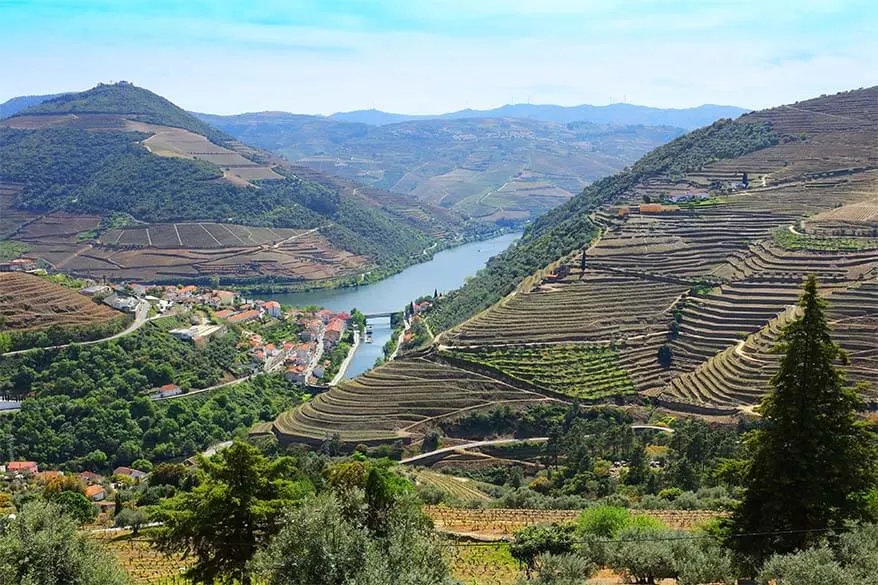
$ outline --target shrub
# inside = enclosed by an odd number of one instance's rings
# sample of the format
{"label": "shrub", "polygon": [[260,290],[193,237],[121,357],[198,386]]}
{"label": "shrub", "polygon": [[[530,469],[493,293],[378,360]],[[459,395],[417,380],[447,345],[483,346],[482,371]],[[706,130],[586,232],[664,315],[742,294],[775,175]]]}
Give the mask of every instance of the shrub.
{"label": "shrub", "polygon": [[825,546],[785,555],[773,555],[764,565],[759,578],[760,582],[767,584],[773,580],[776,585],[800,585],[806,583],[810,585],[849,585],[853,583],[839,563],[834,558],[831,550]]}
{"label": "shrub", "polygon": [[595,564],[577,554],[565,554],[561,555],[543,554],[538,557],[536,563],[537,567],[535,579],[519,579],[518,585],[585,585],[587,579],[594,574],[597,568]]}
{"label": "shrub", "polygon": [[525,565],[528,577],[536,566],[538,556],[546,554],[558,555],[569,553],[573,550],[573,534],[572,527],[555,523],[531,525],[515,532],[514,540],[510,548],[511,556]]}

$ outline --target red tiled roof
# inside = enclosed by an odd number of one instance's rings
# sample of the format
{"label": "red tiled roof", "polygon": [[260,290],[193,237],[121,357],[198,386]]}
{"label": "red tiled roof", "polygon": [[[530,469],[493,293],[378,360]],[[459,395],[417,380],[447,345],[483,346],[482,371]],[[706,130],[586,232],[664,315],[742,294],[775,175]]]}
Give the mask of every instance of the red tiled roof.
{"label": "red tiled roof", "polygon": [[103,487],[99,485],[93,485],[88,487],[85,491],[85,495],[87,498],[91,498],[101,493],[106,493]]}

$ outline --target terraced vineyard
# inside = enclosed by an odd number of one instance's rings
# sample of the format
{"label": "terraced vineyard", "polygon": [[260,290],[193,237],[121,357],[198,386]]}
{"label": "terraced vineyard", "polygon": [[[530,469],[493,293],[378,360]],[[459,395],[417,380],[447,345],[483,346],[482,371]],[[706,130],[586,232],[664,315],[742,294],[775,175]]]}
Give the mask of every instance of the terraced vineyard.
{"label": "terraced vineyard", "polygon": [[439,353],[443,357],[448,357],[486,367],[504,376],[532,385],[536,388],[557,393],[572,398],[595,399],[632,393],[636,390],[626,371],[620,367],[617,352],[607,346],[581,345],[546,345],[542,346],[465,349],[457,349]]}
{"label": "terraced vineyard", "polygon": [[0,273],[0,313],[4,318],[4,323],[0,330],[10,330],[14,331],[47,329],[51,327],[84,326],[104,324],[116,319],[124,319],[123,314],[104,305],[95,303],[89,298],[73,290],[31,274],[16,272]]}
{"label": "terraced vineyard", "polygon": [[417,485],[427,485],[438,489],[461,502],[478,501],[488,501],[491,499],[489,495],[478,489],[476,482],[471,479],[444,474],[426,470],[420,470],[415,475],[414,479]]}
{"label": "terraced vineyard", "polygon": [[529,292],[521,292],[504,301],[447,335],[445,342],[451,345],[494,345],[528,343],[557,343],[575,341],[601,342],[606,343],[626,335],[644,335],[651,331],[665,332],[666,328],[661,316],[687,288],[686,284],[647,277],[622,275],[607,271],[589,269],[583,279],[578,270],[560,282],[542,285]]}
{"label": "terraced vineyard", "polygon": [[479,374],[416,357],[395,360],[352,381],[347,381],[294,410],[283,413],[274,424],[274,431],[281,442],[296,441],[319,445],[331,434],[337,433],[343,442],[370,444],[396,440],[410,441],[422,428],[425,423],[457,414],[508,402],[535,402],[547,399],[543,395],[517,388],[505,383]]}
{"label": "terraced vineyard", "polygon": [[[575,225],[601,227],[600,237],[585,251],[570,248],[521,280],[510,294],[488,309],[439,334],[434,348],[416,360],[406,360],[406,379],[399,378],[390,363],[286,417],[304,427],[289,434],[317,438],[328,430],[393,439],[424,429],[414,421],[427,421],[437,410],[427,397],[454,402],[470,387],[480,393],[493,385],[564,400],[574,398],[599,399],[635,392],[665,408],[699,414],[728,416],[752,411],[766,391],[779,359],[773,350],[783,326],[795,317],[803,278],[814,273],[828,302],[834,339],[847,351],[851,362],[844,366],[850,381],[867,383],[870,403],[878,406],[878,225],[875,220],[878,185],[878,86],[746,115],[742,120],[767,122],[777,140],[736,158],[703,157],[697,152],[675,151],[685,162],[646,157],[656,170],[629,182],[611,183],[603,199],[588,191],[582,200],[598,203],[569,207],[589,216]],[[657,200],[682,191],[710,191],[710,200],[659,213],[640,206],[645,194]],[[510,257],[509,274],[516,274],[525,254],[538,255],[546,236],[529,241],[526,233]],[[373,402],[403,391],[406,400],[373,412]],[[675,171],[692,160],[701,161],[689,173]],[[721,153],[729,150],[709,143],[695,146]],[[425,382],[411,383],[421,368],[428,373]],[[737,185],[745,172],[750,176],[747,188]],[[440,376],[452,376],[453,383],[436,384]],[[462,412],[447,406],[441,416]],[[478,465],[477,455],[460,454]],[[659,364],[659,350],[671,362]],[[554,237],[567,238],[567,234],[544,231]]]}

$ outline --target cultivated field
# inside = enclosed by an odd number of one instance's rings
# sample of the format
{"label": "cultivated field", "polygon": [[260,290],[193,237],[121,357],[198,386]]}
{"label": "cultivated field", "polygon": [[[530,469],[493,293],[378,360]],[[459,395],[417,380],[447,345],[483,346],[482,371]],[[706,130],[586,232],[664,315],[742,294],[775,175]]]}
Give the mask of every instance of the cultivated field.
{"label": "cultivated field", "polygon": [[441,352],[441,356],[484,367],[500,376],[507,376],[542,390],[573,398],[594,399],[633,393],[635,389],[626,371],[620,367],[617,352],[607,346],[581,345],[551,345],[465,349],[458,349]]}
{"label": "cultivated field", "polygon": [[346,381],[293,410],[281,414],[274,424],[274,431],[281,442],[302,442],[320,445],[329,434],[337,433],[343,442],[351,444],[372,444],[401,439],[407,442],[418,436],[430,422],[498,404],[543,401],[545,397],[535,392],[526,391],[480,374],[433,362],[423,358],[407,358],[394,360],[351,381]]}
{"label": "cultivated field", "polygon": [[317,230],[302,230],[248,226],[207,222],[167,224],[138,224],[121,229],[107,230],[96,240],[81,235],[96,228],[100,221],[99,217],[54,213],[38,219],[21,228],[15,239],[27,245],[31,255],[42,258],[56,267],[78,275],[97,279],[136,280],[176,282],[216,275],[245,279],[272,276],[289,281],[318,280],[358,273],[369,263],[367,259],[333,247]]}
{"label": "cultivated field", "polygon": [[5,318],[2,330],[40,330],[55,326],[84,326],[105,323],[122,315],[108,306],[95,303],[89,298],[75,291],[31,274],[16,272],[0,273],[0,314]]}
{"label": "cultivated field", "polygon": [[[873,141],[878,132],[878,88],[756,113],[753,119],[770,121],[779,143],[737,158],[709,162],[687,176],[653,176],[590,215],[602,234],[585,252],[575,251],[524,279],[514,292],[489,309],[439,336],[435,347],[416,360],[403,360],[406,375],[399,377],[392,362],[345,386],[344,401],[331,392],[283,417],[286,440],[312,440],[330,431],[392,441],[420,428],[413,422],[428,420],[437,413],[435,400],[452,399],[494,383],[558,399],[609,397],[635,391],[669,409],[690,413],[725,416],[752,411],[766,391],[778,358],[772,350],[784,325],[793,317],[804,277],[816,273],[829,304],[834,337],[851,357],[845,369],[851,382],[867,382],[874,403],[878,378],[878,239],[872,230],[878,181],[878,156]],[[683,190],[706,190],[712,185],[737,183],[745,171],[750,176],[750,188],[715,192],[708,202],[681,205],[678,211],[658,214],[638,209],[644,195],[657,198]],[[418,398],[373,413],[374,401],[385,401],[399,391]],[[485,454],[466,453],[453,456],[472,465],[484,464]],[[662,345],[670,350],[670,363],[664,368],[657,358]],[[454,383],[424,383],[421,376],[433,381],[448,376]],[[441,408],[441,416],[453,416],[454,408]]]}

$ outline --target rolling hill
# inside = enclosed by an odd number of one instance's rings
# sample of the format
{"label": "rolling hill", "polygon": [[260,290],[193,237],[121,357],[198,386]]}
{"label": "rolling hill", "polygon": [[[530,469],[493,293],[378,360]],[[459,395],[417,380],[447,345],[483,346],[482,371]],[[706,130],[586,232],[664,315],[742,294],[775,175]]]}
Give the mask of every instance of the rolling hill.
{"label": "rolling hill", "polygon": [[378,188],[407,195],[414,200],[446,208],[487,222],[530,220],[570,199],[589,183],[620,170],[651,149],[680,135],[683,131],[671,126],[624,125],[571,121],[562,123],[535,119],[487,117],[459,119],[453,116],[383,125],[373,125],[318,117],[269,112],[234,116],[199,115],[203,120],[243,141],[278,153],[298,164]]}
{"label": "rolling hill", "polygon": [[756,112],[696,130],[650,152],[628,170],[590,185],[578,196],[535,221],[516,245],[498,256],[463,287],[438,300],[425,317],[436,337],[432,343],[337,387],[277,419],[272,430],[282,442],[316,442],[334,432],[346,443],[417,442],[430,429],[465,415],[504,406],[520,408],[546,401],[645,404],[679,413],[729,420],[753,412],[778,364],[772,350],[782,327],[797,315],[796,301],[805,275],[818,275],[835,339],[848,352],[847,379],[865,384],[872,409],[878,406],[878,252],[878,147],[878,86]]}
{"label": "rolling hill", "polygon": [[622,103],[615,103],[604,106],[587,105],[569,106],[526,104],[509,104],[496,108],[485,110],[466,109],[437,115],[410,115],[390,113],[374,109],[335,113],[328,118],[339,121],[363,123],[373,125],[383,125],[436,119],[443,120],[478,118],[517,118],[559,123],[577,122],[587,122],[599,124],[670,126],[691,130],[711,123],[720,118],[735,118],[750,111],[744,108],[709,104],[688,108],[658,108]]}
{"label": "rolling hill", "polygon": [[0,121],[0,237],[26,244],[32,254],[70,272],[97,277],[175,281],[219,276],[230,281],[274,280],[289,282],[360,277],[365,271],[388,272],[424,258],[422,251],[435,243],[446,244],[479,232],[454,213],[389,193],[336,179],[304,167],[295,167],[265,152],[246,145],[193,116],[158,95],[124,81],[50,99]]}

